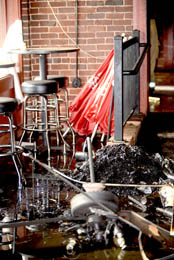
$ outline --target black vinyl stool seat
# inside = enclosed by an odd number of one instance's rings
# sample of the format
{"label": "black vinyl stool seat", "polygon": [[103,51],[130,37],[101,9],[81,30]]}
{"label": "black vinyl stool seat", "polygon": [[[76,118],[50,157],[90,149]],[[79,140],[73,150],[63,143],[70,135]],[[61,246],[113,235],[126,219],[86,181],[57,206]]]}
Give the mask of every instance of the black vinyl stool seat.
{"label": "black vinyl stool seat", "polygon": [[9,134],[10,136],[10,144],[4,144],[0,145],[0,157],[11,156],[17,172],[18,176],[18,189],[22,189],[22,183],[24,180],[24,178],[22,172],[22,165],[19,159],[18,154],[23,152],[23,148],[20,146],[15,144],[15,136],[14,131],[16,127],[13,124],[13,118],[12,111],[13,113],[16,109],[18,104],[16,99],[15,98],[5,97],[0,97],[0,115],[3,116],[8,119],[8,123],[4,124],[0,124],[0,134]]}
{"label": "black vinyl stool seat", "polygon": [[[42,132],[43,140],[43,144],[48,152],[48,165],[50,165],[51,158],[50,149],[51,149],[49,137],[48,135],[50,131],[56,131],[56,135],[57,145],[59,144],[59,127],[60,129],[58,114],[57,86],[56,81],[50,80],[33,80],[27,81],[22,83],[22,89],[24,96],[24,123],[23,127],[24,131],[21,138],[20,143],[22,143],[23,138],[26,132],[30,130],[30,137],[29,141],[32,143],[31,139],[34,132]],[[37,151],[34,155],[36,156]]]}
{"label": "black vinyl stool seat", "polygon": [[14,112],[17,107],[17,100],[15,98],[5,97],[0,97],[0,113],[10,112],[8,113]]}
{"label": "black vinyl stool seat", "polygon": [[57,93],[57,85],[55,81],[51,80],[35,80],[33,81],[27,81],[22,83],[22,90],[24,94],[30,95],[34,94],[35,95],[50,94]]}

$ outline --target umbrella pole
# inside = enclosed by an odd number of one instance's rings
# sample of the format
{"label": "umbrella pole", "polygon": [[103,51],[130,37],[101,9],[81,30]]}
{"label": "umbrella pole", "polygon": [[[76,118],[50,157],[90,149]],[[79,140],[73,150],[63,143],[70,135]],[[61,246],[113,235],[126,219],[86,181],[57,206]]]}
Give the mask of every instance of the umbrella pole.
{"label": "umbrella pole", "polygon": [[[91,136],[91,143],[92,143],[97,130],[99,123],[96,124]],[[87,137],[83,145],[83,151],[84,153],[87,147],[87,138],[89,137]]]}
{"label": "umbrella pole", "polygon": [[112,95],[111,102],[110,111],[108,123],[107,135],[106,144],[108,142],[110,135],[111,121],[112,110],[114,97],[114,92],[113,83],[112,85]]}
{"label": "umbrella pole", "polygon": [[92,151],[91,141],[90,137],[87,137],[88,152],[89,161],[90,175],[90,180],[93,184],[95,181],[94,168],[93,164]]}

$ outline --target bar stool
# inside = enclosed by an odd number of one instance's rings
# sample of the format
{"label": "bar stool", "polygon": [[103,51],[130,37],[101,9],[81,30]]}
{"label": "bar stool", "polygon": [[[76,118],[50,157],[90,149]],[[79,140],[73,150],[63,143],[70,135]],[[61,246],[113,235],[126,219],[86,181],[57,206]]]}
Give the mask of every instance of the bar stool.
{"label": "bar stool", "polygon": [[[59,100],[64,103],[65,109],[65,115],[64,117],[68,118],[69,118],[69,113],[68,96],[68,92],[67,88],[68,82],[68,77],[64,76],[54,76],[48,75],[47,78],[49,80],[53,80],[57,82],[59,88],[58,90]],[[61,115],[59,116],[61,120],[61,116],[62,117]],[[63,93],[63,97],[62,99],[62,95]]]}
{"label": "bar stool", "polygon": [[[64,76],[54,76],[48,75],[47,78],[49,80],[53,80],[57,82],[59,90],[58,93],[59,114],[59,120],[60,124],[64,124],[68,127],[67,128],[63,134],[64,139],[70,130],[72,137],[73,155],[75,155],[75,134],[72,128],[72,127],[69,122],[69,113],[68,96],[68,92],[67,88],[68,82],[68,77]],[[65,108],[65,114],[64,116],[62,112],[61,114],[60,107],[62,106],[62,102]],[[62,91],[63,93],[63,99],[62,96]]]}
{"label": "bar stool", "polygon": [[[59,115],[60,120],[62,118],[69,118],[69,111],[68,106],[69,108],[68,101],[68,92],[66,87],[68,84],[68,77],[64,76],[56,76],[48,75],[47,78],[47,80],[53,80],[57,82],[58,86],[58,91],[57,91],[59,98],[58,96],[58,101],[62,104],[63,102],[65,109],[65,116],[61,115]],[[40,77],[38,76],[34,78],[36,79],[34,80],[40,80]],[[63,97],[62,99],[62,95],[63,93]]]}
{"label": "bar stool", "polygon": [[22,165],[19,159],[18,155],[23,152],[23,148],[20,146],[15,144],[15,135],[14,133],[15,127],[13,124],[13,117],[12,112],[14,112],[17,107],[17,101],[15,98],[5,97],[0,97],[0,115],[1,115],[8,119],[8,124],[0,124],[0,134],[9,134],[10,140],[10,144],[4,144],[0,145],[0,157],[2,157],[11,156],[18,175],[18,189],[20,189],[21,191],[23,183],[25,180],[22,173]]}
{"label": "bar stool", "polygon": [[[33,80],[27,81],[22,83],[22,89],[24,96],[24,118],[23,133],[20,141],[20,145],[25,135],[28,131],[30,132],[29,139],[30,143],[34,132],[41,132],[43,137],[43,143],[47,150],[48,154],[48,158],[47,158],[49,167],[51,164],[51,148],[49,138],[49,132],[54,131],[56,132],[57,145],[59,145],[59,137],[60,127],[58,117],[58,112],[57,89],[57,83],[52,80]],[[35,150],[35,158],[37,152]],[[66,149],[65,147],[64,145],[64,149]]]}

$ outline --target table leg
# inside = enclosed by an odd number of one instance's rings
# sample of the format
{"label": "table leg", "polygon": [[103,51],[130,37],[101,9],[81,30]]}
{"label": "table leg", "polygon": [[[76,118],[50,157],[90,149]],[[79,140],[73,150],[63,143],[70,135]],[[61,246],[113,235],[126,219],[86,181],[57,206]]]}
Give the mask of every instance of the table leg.
{"label": "table leg", "polygon": [[42,80],[46,80],[47,79],[46,66],[46,54],[42,54],[39,56],[40,70],[40,79]]}

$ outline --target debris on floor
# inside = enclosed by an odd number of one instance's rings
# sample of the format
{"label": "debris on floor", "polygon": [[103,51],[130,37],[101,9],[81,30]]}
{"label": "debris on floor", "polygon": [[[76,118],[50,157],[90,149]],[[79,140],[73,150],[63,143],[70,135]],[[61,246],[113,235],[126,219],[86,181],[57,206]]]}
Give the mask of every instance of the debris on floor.
{"label": "debris on floor", "polygon": [[[171,184],[172,179],[167,180],[169,176],[174,179],[174,174],[172,175],[173,170],[174,172],[174,163],[171,159],[166,159],[159,154],[149,154],[140,147],[136,146],[132,146],[124,144],[118,144],[120,145],[105,146],[100,149],[96,152],[96,156],[93,162],[94,171],[95,177],[96,182],[110,183],[125,184],[164,184],[170,182]],[[143,189],[132,188],[126,189],[122,186],[119,187],[109,187],[109,190],[115,194],[120,197],[126,197],[129,195],[139,195],[143,193],[150,193],[150,188]],[[81,181],[90,182],[90,167],[89,162],[85,161],[84,163],[72,172],[72,177]]]}
{"label": "debris on floor", "polygon": [[[59,175],[59,171],[45,165],[48,172],[45,176],[37,175],[31,181],[29,186],[25,187],[23,200],[18,207],[18,214],[21,218],[16,222],[14,221],[1,223],[1,227],[6,228],[25,226],[25,236],[21,237],[16,240],[16,250],[23,255],[27,255],[34,248],[34,255],[40,257],[48,251],[48,256],[57,257],[60,259],[84,259],[84,253],[88,254],[95,251],[97,247],[112,251],[111,258],[115,255],[115,248],[128,252],[135,250],[140,249],[138,257],[133,259],[151,259],[169,255],[174,253],[174,220],[173,216],[174,198],[174,190],[173,186],[174,178],[174,164],[171,159],[167,159],[159,154],[148,154],[141,147],[119,144],[120,145],[105,146],[96,151],[93,161],[93,167],[95,178],[95,182],[91,182],[90,175],[91,166],[89,161],[82,162],[75,170],[70,170],[65,174]],[[36,237],[39,243],[32,243]],[[56,173],[57,177],[53,177],[52,173]],[[146,254],[148,258],[142,258]],[[45,163],[41,163],[43,167]]]}

